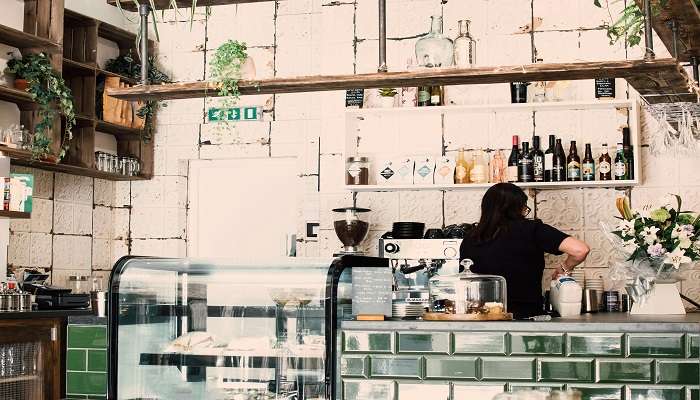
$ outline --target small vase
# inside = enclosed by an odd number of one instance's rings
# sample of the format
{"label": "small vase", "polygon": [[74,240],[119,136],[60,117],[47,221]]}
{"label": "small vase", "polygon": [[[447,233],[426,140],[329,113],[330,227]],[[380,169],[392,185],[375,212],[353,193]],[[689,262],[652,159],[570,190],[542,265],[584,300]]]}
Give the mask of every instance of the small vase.
{"label": "small vase", "polygon": [[15,79],[14,80],[14,88],[23,91],[27,91],[29,85],[27,79],[17,78]]}
{"label": "small vase", "polygon": [[395,103],[395,96],[390,97],[386,96],[380,96],[380,107],[383,108],[393,108]]}
{"label": "small vase", "polygon": [[631,310],[631,314],[636,315],[683,315],[686,313],[676,282],[657,282],[648,294],[643,297],[641,301],[634,303]]}
{"label": "small vase", "polygon": [[454,65],[454,48],[452,40],[443,36],[443,18],[440,16],[431,16],[431,31],[416,42],[415,49],[417,62],[419,66],[428,67],[448,67]]}

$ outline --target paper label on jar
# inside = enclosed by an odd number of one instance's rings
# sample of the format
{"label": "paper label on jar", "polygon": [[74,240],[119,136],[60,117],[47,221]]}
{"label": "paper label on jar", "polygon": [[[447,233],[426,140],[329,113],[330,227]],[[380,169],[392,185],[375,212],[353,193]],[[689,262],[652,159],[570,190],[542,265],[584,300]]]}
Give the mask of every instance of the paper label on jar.
{"label": "paper label on jar", "polygon": [[354,163],[350,165],[347,172],[348,172],[348,174],[354,178],[360,177],[359,176],[361,172],[361,168],[359,164],[355,163]]}
{"label": "paper label on jar", "polygon": [[380,172],[380,175],[384,177],[384,178],[388,180],[393,176],[395,175],[395,172],[390,167],[386,167],[385,169]]}
{"label": "paper label on jar", "polygon": [[439,167],[438,174],[442,177],[446,177],[451,174],[453,170],[449,166],[445,165],[440,168]]}
{"label": "paper label on jar", "polygon": [[429,167],[424,165],[417,171],[420,176],[424,178],[430,174],[432,172],[430,168]]}

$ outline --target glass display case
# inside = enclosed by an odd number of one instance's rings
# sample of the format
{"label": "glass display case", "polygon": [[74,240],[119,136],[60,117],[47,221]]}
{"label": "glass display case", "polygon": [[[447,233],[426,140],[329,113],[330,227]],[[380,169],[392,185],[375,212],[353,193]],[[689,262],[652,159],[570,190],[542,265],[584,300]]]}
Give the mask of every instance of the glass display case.
{"label": "glass display case", "polygon": [[288,258],[271,261],[237,262],[212,262],[193,260],[127,257],[119,261],[113,269],[110,284],[109,399],[234,399],[238,400],[269,399],[306,400],[331,399],[336,387],[338,322],[349,301],[349,267],[358,262],[364,266],[371,260],[379,260],[378,265],[389,268],[385,261],[368,257],[345,256],[335,259],[317,260]]}

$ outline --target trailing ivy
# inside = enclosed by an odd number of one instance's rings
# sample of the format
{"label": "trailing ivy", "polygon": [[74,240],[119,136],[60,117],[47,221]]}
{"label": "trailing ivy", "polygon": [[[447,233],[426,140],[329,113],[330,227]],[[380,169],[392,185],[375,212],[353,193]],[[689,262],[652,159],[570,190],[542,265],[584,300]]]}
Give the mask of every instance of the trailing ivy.
{"label": "trailing ivy", "polygon": [[247,47],[245,43],[229,40],[218,47],[211,62],[210,72],[213,80],[217,83],[219,96],[227,98],[224,101],[228,107],[235,104],[240,97],[240,93],[238,85],[241,75],[241,68],[247,57]]}

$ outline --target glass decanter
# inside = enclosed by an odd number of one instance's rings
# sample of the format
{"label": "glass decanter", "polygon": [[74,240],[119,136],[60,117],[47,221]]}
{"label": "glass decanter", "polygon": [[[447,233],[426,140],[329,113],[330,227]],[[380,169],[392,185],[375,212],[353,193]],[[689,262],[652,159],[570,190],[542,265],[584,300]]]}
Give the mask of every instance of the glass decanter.
{"label": "glass decanter", "polygon": [[461,20],[458,22],[459,26],[459,35],[454,42],[454,61],[456,66],[464,68],[473,67],[475,63],[476,42],[470,33],[470,20]]}
{"label": "glass decanter", "polygon": [[417,41],[415,48],[417,61],[420,66],[427,67],[446,67],[454,65],[454,48],[452,40],[443,35],[443,18],[440,16],[431,16],[431,31],[426,35]]}

